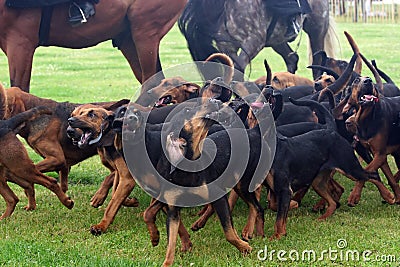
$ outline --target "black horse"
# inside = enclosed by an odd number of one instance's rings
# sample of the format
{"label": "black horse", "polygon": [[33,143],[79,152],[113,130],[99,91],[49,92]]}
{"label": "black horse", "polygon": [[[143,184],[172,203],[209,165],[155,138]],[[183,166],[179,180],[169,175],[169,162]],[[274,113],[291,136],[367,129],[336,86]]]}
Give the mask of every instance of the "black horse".
{"label": "black horse", "polygon": [[[179,28],[185,37],[193,60],[198,61],[204,61],[211,53],[220,52],[228,54],[233,60],[237,69],[243,73],[246,67],[257,54],[265,47],[271,47],[283,57],[289,72],[296,73],[299,57],[290,47],[287,42],[289,41],[285,35],[287,28],[287,18],[283,17],[274,18],[274,14],[269,9],[265,0],[190,0],[178,21]],[[309,36],[311,52],[313,54],[318,51],[323,50],[334,57],[334,49],[332,45],[337,42],[333,19],[329,15],[329,0],[308,0],[312,12],[303,16],[301,20],[304,30]]]}

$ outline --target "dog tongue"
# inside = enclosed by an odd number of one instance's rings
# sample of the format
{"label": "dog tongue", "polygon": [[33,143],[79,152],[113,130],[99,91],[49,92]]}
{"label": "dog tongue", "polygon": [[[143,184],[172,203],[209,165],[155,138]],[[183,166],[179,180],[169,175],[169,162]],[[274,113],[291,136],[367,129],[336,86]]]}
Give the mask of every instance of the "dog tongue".
{"label": "dog tongue", "polygon": [[376,97],[373,95],[364,95],[364,97],[363,97],[365,101],[373,101]]}
{"label": "dog tongue", "polygon": [[164,97],[162,98],[160,98],[155,104],[156,107],[161,106],[165,105],[164,104],[164,101],[167,99]]}
{"label": "dog tongue", "polygon": [[81,139],[78,143],[80,146],[86,143],[87,143],[88,140],[91,135],[91,132],[85,132],[81,137]]}
{"label": "dog tongue", "polygon": [[264,103],[260,102],[253,102],[252,104],[251,102],[251,107],[254,108],[261,109],[264,105]]}

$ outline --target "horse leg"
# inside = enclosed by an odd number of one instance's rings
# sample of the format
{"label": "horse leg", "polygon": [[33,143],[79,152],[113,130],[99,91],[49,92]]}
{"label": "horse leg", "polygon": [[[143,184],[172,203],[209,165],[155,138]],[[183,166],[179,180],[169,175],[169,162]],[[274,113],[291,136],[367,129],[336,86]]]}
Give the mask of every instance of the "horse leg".
{"label": "horse leg", "polygon": [[30,83],[32,67],[33,60],[33,56],[36,48],[30,45],[21,44],[23,45],[18,45],[12,44],[14,45],[9,45],[5,51],[6,55],[7,55],[9,68],[10,84],[12,86],[20,87],[24,92],[29,92]]}
{"label": "horse leg", "polygon": [[[311,53],[313,54],[318,51],[325,50],[324,43],[325,37],[328,31],[329,25],[329,5],[328,1],[310,1],[310,5],[313,13],[307,15],[304,21],[303,25],[304,31],[309,35]],[[319,71],[313,69],[313,78],[315,79],[319,75]],[[317,62],[313,55],[313,64]]]}
{"label": "horse leg", "polygon": [[131,36],[127,36],[123,41],[119,47],[119,48],[121,52],[128,62],[137,80],[141,83],[142,83],[142,71],[140,63],[138,57],[135,44],[132,39]]}
{"label": "horse leg", "polygon": [[[167,34],[174,25],[184,8],[187,2],[186,0],[165,1],[163,0],[153,0],[152,5],[148,5],[147,0],[136,0],[131,9],[132,11],[127,14],[130,23],[132,39],[135,44],[139,62],[141,67],[142,75],[140,81],[143,83],[152,76],[161,70],[161,65],[159,59],[159,47],[161,39]],[[142,87],[142,92],[144,92],[146,88]],[[156,9],[157,15],[154,14]]]}
{"label": "horse leg", "polygon": [[272,46],[272,49],[276,52],[283,58],[285,63],[287,67],[287,71],[294,74],[297,71],[299,58],[298,54],[294,52],[288,44],[289,43],[283,43],[278,45]]}

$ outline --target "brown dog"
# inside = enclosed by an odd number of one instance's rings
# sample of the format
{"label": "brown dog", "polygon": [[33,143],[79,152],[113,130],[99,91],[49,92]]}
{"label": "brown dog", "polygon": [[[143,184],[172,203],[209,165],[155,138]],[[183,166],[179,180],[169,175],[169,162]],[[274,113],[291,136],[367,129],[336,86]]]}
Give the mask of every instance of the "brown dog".
{"label": "brown dog", "polygon": [[[7,89],[1,97],[6,103],[5,114],[4,118],[10,118],[20,113],[37,106],[45,106],[54,112],[50,115],[44,115],[28,122],[18,131],[19,135],[24,138],[34,151],[44,158],[44,159],[35,165],[40,172],[49,172],[54,171],[58,172],[62,190],[66,192],[68,188],[68,176],[70,167],[88,158],[97,154],[96,148],[92,147],[82,150],[73,144],[71,139],[67,135],[66,130],[68,126],[67,120],[71,113],[79,104],[73,104],[66,102],[61,103],[50,99],[41,98],[25,92],[15,86]],[[97,207],[101,205],[106,195],[95,195],[92,201],[92,206]],[[108,102],[101,105],[109,106],[117,102]],[[130,102],[124,100],[118,103]],[[29,192],[34,192],[32,188]],[[33,199],[32,195],[29,199]]]}
{"label": "brown dog", "polygon": [[[171,77],[163,79],[159,85],[150,90],[146,94],[150,94],[154,97],[158,96],[156,101],[153,107],[159,107],[171,104],[175,104],[182,103],[190,99],[196,98],[200,96],[204,90],[200,90],[202,86],[200,86],[195,83],[187,81],[181,77]],[[234,69],[233,70],[234,65],[232,59],[227,55],[223,53],[214,53],[207,58],[204,62],[218,61],[227,66],[226,72],[224,72],[223,82],[228,85],[232,81]],[[148,96],[146,95],[140,95],[139,98],[140,99]]]}
{"label": "brown dog", "polygon": [[[41,173],[35,166],[29,156],[24,146],[16,136],[15,131],[25,123],[41,117],[44,114],[51,115],[51,111],[45,107],[37,107],[21,113],[9,119],[0,121],[0,144],[2,148],[0,151],[0,193],[6,202],[6,210],[0,218],[1,219],[8,217],[12,214],[19,200],[7,184],[6,176],[10,177],[9,180],[23,187],[27,193],[29,198],[29,205],[25,208],[28,210],[34,209],[36,205],[33,188],[34,183],[42,185],[55,193],[63,205],[70,209],[73,207],[74,203],[70,198],[66,196],[57,183],[57,180]],[[6,111],[5,106],[1,110]],[[1,90],[4,92],[4,88]],[[4,100],[2,103],[5,104]]]}
{"label": "brown dog", "polygon": [[[302,85],[306,85],[313,86],[314,82],[308,78],[287,72],[276,72],[272,74],[271,86],[272,85],[274,89],[283,89],[289,87]],[[262,76],[254,81],[256,84],[265,85],[266,80],[266,76]]]}
{"label": "brown dog", "polygon": [[193,98],[198,97],[200,86],[194,83],[189,82],[185,80],[181,77],[173,77],[171,78],[167,78],[162,80],[162,81],[158,86],[154,88],[149,91],[151,94],[159,96],[158,101],[154,105],[154,107],[159,107],[164,106],[170,104],[174,104],[181,103],[189,99]]}
{"label": "brown dog", "polygon": [[114,175],[113,179],[114,185],[113,195],[107,207],[103,218],[99,224],[91,226],[90,230],[93,235],[99,235],[105,232],[114,219],[116,214],[123,203],[127,206],[138,206],[138,200],[126,198],[133,189],[136,184],[127,167],[123,158],[121,151],[117,151],[114,143],[120,143],[119,137],[112,129],[112,124],[114,117],[114,113],[98,105],[86,104],[75,108],[68,120],[69,125],[67,131],[69,136],[73,137],[74,141],[80,149],[84,150],[89,147],[97,149],[99,154],[101,155],[102,161],[105,166],[110,166],[114,171]]}

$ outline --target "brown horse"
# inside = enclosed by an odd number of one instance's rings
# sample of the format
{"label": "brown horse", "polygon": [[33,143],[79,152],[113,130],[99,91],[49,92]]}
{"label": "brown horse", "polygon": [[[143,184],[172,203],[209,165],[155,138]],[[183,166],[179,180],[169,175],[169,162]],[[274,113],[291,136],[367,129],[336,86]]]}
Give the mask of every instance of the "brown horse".
{"label": "brown horse", "polygon": [[[78,27],[72,27],[68,21],[69,3],[59,4],[53,7],[48,37],[43,45],[63,47],[76,49],[94,46],[104,41],[112,39],[127,60],[137,80],[142,83],[162,68],[159,59],[159,47],[160,41],[173,26],[187,3],[187,0],[102,0],[95,6],[96,14],[85,23]],[[39,32],[42,16],[42,8],[10,8],[5,6],[5,0],[0,0],[0,45],[8,60],[10,80],[11,86],[18,86],[29,93],[29,89],[34,51],[39,45]]]}

